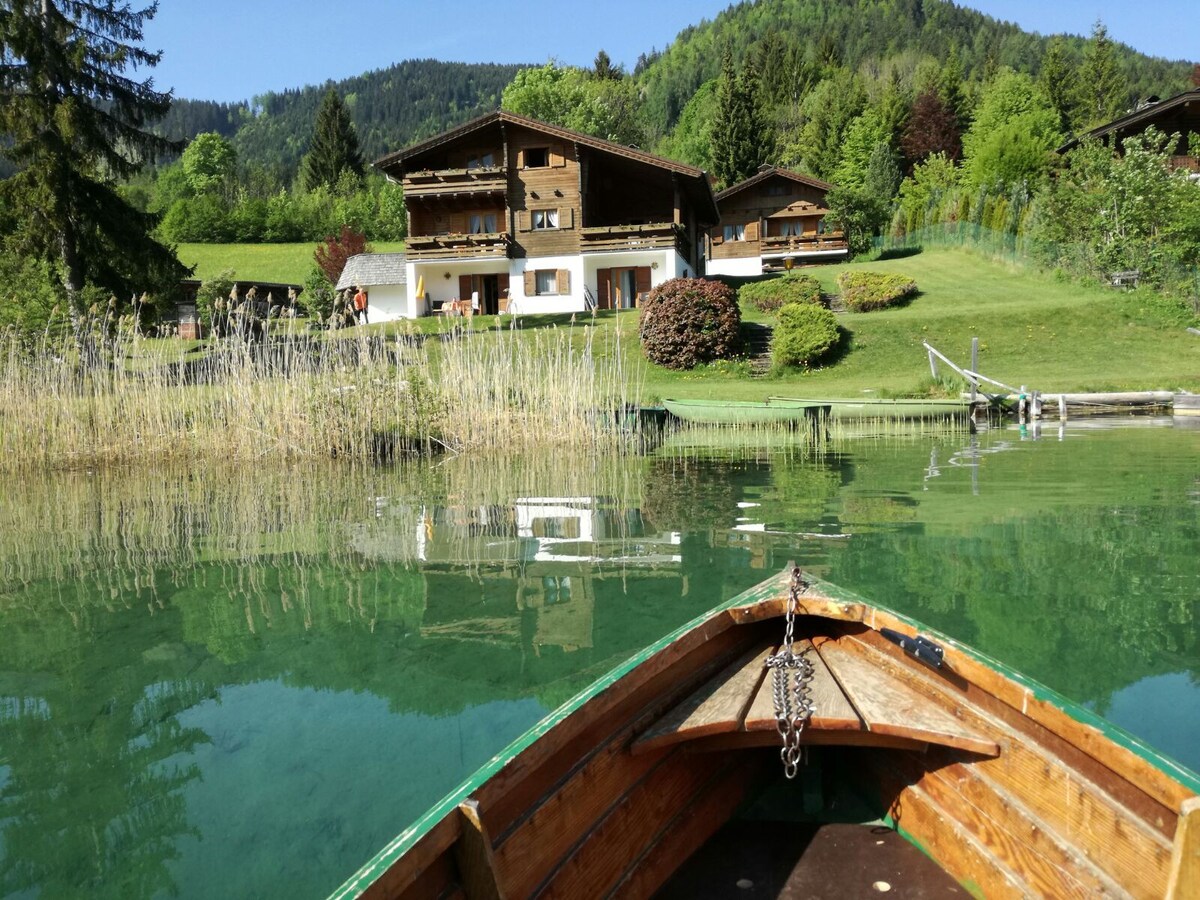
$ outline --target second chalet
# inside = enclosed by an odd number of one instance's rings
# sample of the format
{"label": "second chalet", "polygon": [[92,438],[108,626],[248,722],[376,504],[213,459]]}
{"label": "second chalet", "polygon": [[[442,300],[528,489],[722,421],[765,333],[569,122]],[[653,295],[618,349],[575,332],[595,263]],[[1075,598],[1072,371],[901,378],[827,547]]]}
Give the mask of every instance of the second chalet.
{"label": "second chalet", "polygon": [[710,236],[712,247],[707,268],[709,275],[752,276],[788,268],[794,264],[845,259],[848,255],[848,245],[842,232],[828,229],[826,195],[834,186],[823,181],[773,166],[762,166],[758,173],[716,194],[721,225],[712,229]]}
{"label": "second chalet", "polygon": [[374,166],[404,187],[409,225],[405,259],[406,304],[396,314],[411,318],[447,311],[550,313],[634,307],[641,296],[668,278],[703,274],[705,235],[720,219],[706,173],[694,167],[500,110],[378,160]]}

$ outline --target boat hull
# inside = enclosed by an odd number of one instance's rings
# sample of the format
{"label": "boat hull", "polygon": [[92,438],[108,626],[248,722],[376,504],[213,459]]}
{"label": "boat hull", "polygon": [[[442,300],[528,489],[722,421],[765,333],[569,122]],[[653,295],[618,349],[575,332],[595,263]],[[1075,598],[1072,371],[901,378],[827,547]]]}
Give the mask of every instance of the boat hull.
{"label": "boat hull", "polygon": [[650,897],[743,805],[766,792],[805,806],[831,770],[841,768],[872,796],[881,816],[930,855],[953,879],[987,896],[1163,896],[1173,884],[1178,897],[1195,896],[1187,867],[1200,849],[1199,780],[1088,712],[944,637],[942,667],[934,670],[894,643],[914,637],[917,623],[828,586],[807,589],[799,596],[798,643],[814,661],[814,713],[802,737],[809,756],[794,783],[780,778],[779,749],[764,658],[780,641],[789,581],[780,575],[688,624],[604,676],[517,741],[392,843],[334,895],[339,898],[451,896],[458,890],[469,897],[599,896]]}
{"label": "boat hull", "polygon": [[[964,418],[970,415],[971,409],[970,401],[953,399],[844,399],[801,400],[796,402],[820,403],[829,405],[831,417],[839,419],[932,419],[960,417]],[[771,398],[782,400],[792,398]]]}
{"label": "boat hull", "polygon": [[766,401],[719,401],[667,399],[662,402],[669,413],[686,422],[701,424],[732,425],[795,424],[815,421],[830,411],[827,404],[811,401],[770,400]]}

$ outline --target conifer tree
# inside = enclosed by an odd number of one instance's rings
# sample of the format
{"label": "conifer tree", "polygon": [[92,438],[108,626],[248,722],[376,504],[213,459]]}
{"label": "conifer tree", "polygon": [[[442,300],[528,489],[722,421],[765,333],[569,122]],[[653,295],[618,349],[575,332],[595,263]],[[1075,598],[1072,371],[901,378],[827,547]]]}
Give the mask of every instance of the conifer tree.
{"label": "conifer tree", "polygon": [[1060,35],[1049,40],[1042,62],[1038,79],[1038,83],[1049,98],[1059,116],[1061,132],[1068,135],[1073,131],[1078,115],[1079,85],[1077,72],[1067,54],[1066,42]]}
{"label": "conifer tree", "polygon": [[154,90],[151,78],[139,82],[129,71],[154,67],[162,55],[142,49],[143,25],[155,15],[157,3],[138,10],[106,0],[3,0],[0,4],[0,132],[9,138],[0,144],[0,153],[17,165],[17,174],[0,184],[0,205],[14,214],[18,236],[29,253],[55,264],[77,326],[85,283],[90,281],[122,296],[165,287],[187,273],[173,253],[149,236],[156,218],[133,207],[116,191],[115,180],[132,176],[147,162],[179,146],[152,133],[148,127],[168,110],[171,95]]}
{"label": "conifer tree", "polygon": [[713,173],[719,185],[727,187],[751,175],[764,160],[767,153],[768,134],[763,113],[758,100],[759,77],[753,66],[747,65],[740,74],[735,73],[731,52],[726,48],[717,90],[717,111],[712,133],[712,149]]}
{"label": "conifer tree", "polygon": [[608,53],[604,50],[600,49],[597,54],[593,63],[592,76],[598,80],[620,80],[623,74],[621,68],[614,66]]}
{"label": "conifer tree", "polygon": [[1108,122],[1121,115],[1128,106],[1129,92],[1127,80],[1118,67],[1114,45],[1103,22],[1098,20],[1094,25],[1091,38],[1084,52],[1084,58],[1079,75],[1081,113],[1084,127],[1091,128]]}
{"label": "conifer tree", "polygon": [[303,166],[303,183],[305,190],[311,191],[322,185],[335,187],[343,172],[348,171],[359,178],[363,175],[364,165],[355,129],[347,108],[335,89],[329,89],[316,116],[313,138]]}

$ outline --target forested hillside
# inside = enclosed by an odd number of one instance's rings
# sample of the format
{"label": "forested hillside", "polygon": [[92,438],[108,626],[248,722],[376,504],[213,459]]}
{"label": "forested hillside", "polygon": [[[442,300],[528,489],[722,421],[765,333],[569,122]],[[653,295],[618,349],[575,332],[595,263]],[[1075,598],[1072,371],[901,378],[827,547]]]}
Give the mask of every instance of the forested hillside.
{"label": "forested hillside", "polygon": [[[664,52],[649,56],[639,64],[638,78],[644,94],[646,122],[652,137],[660,137],[675,125],[687,103],[704,83],[719,76],[723,50],[728,46],[737,64],[753,62],[765,82],[776,83],[800,97],[824,68],[839,66],[877,76],[889,69],[901,77],[912,72],[925,57],[943,62],[955,49],[966,81],[981,81],[1001,66],[1037,76],[1050,38],[1022,31],[1019,26],[940,0],[742,0],[710,21],[686,28]],[[1185,89],[1192,64],[1155,59],[1118,44],[1115,53],[1130,90],[1129,101],[1152,94],[1167,95]],[[1068,61],[1078,64],[1082,61],[1086,38],[1066,38]],[[1079,31],[1089,28],[1092,23],[1079,22]]]}
{"label": "forested hillside", "polygon": [[406,60],[390,67],[340,81],[269,93],[242,104],[224,104],[200,100],[177,100],[158,128],[169,137],[188,140],[200,133],[213,132],[232,138],[240,160],[274,170],[293,173],[308,146],[318,108],[329,87],[335,88],[350,108],[364,156],[370,160],[498,107],[501,93],[522,65],[470,64],[425,60]]}

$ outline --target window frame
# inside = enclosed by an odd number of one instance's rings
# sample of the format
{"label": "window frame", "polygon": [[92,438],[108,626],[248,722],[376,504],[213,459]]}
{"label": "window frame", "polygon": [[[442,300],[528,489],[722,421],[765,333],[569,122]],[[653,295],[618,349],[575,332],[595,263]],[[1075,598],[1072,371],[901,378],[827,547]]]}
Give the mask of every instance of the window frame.
{"label": "window frame", "polygon": [[[558,277],[558,269],[537,269],[535,272],[534,284],[535,288],[535,296],[550,296],[559,294]],[[543,289],[543,279],[546,279],[546,289]]]}
{"label": "window frame", "polygon": [[[524,169],[530,169],[551,168],[550,150],[550,146],[540,146],[538,147],[527,147],[524,151]],[[535,163],[531,158],[531,154],[540,154],[541,162]]]}
{"label": "window frame", "polygon": [[[542,231],[557,230],[561,227],[559,210],[556,208],[545,208],[547,209],[531,210],[531,230],[536,231]],[[539,224],[539,217],[541,217],[541,224]]]}
{"label": "window frame", "polygon": [[723,226],[723,240],[726,242],[745,241],[745,224],[731,224]]}

